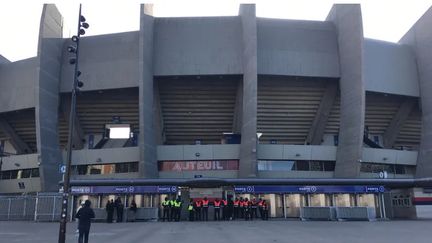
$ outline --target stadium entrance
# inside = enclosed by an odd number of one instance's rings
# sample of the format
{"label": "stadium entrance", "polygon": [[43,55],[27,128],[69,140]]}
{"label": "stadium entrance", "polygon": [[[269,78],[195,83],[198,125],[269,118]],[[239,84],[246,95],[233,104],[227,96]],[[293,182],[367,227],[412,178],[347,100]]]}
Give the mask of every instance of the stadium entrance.
{"label": "stadium entrance", "polygon": [[187,219],[188,213],[186,209],[191,198],[195,202],[208,198],[209,202],[209,220],[213,220],[214,201],[218,199],[232,201],[243,199],[257,203],[262,199],[266,201],[269,206],[269,217],[276,218],[298,218],[307,219],[309,210],[335,210],[349,208],[368,209],[368,217],[379,218],[386,218],[383,193],[387,190],[382,186],[297,186],[271,185],[250,185],[248,186],[223,186],[217,187],[167,186],[88,186],[72,187],[72,193],[74,197],[74,208],[77,209],[84,200],[90,200],[98,212],[98,217],[103,220],[106,205],[110,200],[115,201],[120,199],[126,209],[130,207],[132,200],[136,203],[138,210],[148,212],[142,214],[143,220],[155,220],[161,217],[161,204],[166,198],[171,199],[179,198],[183,203],[181,215],[183,220]]}

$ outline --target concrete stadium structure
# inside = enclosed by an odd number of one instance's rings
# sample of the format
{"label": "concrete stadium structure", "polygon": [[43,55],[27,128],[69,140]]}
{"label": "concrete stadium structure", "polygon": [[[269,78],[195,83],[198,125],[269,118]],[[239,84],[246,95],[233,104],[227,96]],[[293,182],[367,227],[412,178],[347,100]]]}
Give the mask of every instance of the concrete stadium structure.
{"label": "concrete stadium structure", "polygon": [[[141,10],[139,31],[84,37],[80,41],[80,69],[84,86],[78,97],[72,159],[73,179],[122,179],[141,178],[160,179],[187,178],[254,178],[258,179],[281,178],[352,178],[375,179],[382,177],[398,179],[432,177],[432,7],[428,10],[397,44],[364,38],[360,4],[334,5],[325,21],[274,19],[256,17],[255,4],[240,4],[239,16],[153,18],[151,5],[143,4]],[[65,158],[73,67],[68,61],[70,56],[65,48],[73,42],[63,36],[62,16],[54,5],[45,4],[41,18],[37,56],[12,63],[0,55],[0,139],[4,155],[1,170],[0,193],[11,194],[58,191],[61,178],[60,168]],[[269,199],[273,206],[272,216],[297,214],[288,210],[299,206],[342,205],[346,206],[371,205],[386,211],[387,217],[428,217],[432,203],[432,195],[427,188],[394,188],[383,193],[383,198],[358,192],[325,194],[272,194]],[[114,124],[130,125],[131,135],[129,139],[108,139],[106,127]],[[210,195],[226,190],[222,188],[205,189],[189,188],[189,194]],[[158,204],[159,197],[142,197],[139,203],[147,206],[146,199]],[[98,203],[101,207],[106,197],[98,195]]]}

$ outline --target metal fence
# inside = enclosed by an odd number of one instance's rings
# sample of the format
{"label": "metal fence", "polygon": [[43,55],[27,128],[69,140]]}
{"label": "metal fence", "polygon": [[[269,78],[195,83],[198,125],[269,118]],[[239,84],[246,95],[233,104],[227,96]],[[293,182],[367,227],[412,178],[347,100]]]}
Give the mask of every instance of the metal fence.
{"label": "metal fence", "polygon": [[55,193],[40,193],[36,195],[14,196],[0,196],[0,221],[11,221],[15,220],[28,221],[57,221],[60,219],[61,205],[61,201],[62,199],[61,194]]}

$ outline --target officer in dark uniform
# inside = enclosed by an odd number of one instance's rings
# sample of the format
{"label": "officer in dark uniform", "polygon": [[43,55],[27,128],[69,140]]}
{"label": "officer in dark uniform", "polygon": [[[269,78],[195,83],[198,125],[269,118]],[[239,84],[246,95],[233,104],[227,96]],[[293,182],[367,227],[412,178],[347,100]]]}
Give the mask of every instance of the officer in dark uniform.
{"label": "officer in dark uniform", "polygon": [[216,200],[214,202],[214,220],[217,221],[221,219],[220,210],[222,201],[220,201],[217,197]]}
{"label": "officer in dark uniform", "polygon": [[175,221],[175,217],[176,213],[175,204],[176,202],[175,197],[174,195],[170,201],[169,199],[170,205],[170,212],[169,221]]}
{"label": "officer in dark uniform", "polygon": [[194,221],[194,204],[193,199],[190,199],[190,201],[187,209],[189,213],[189,221]]}
{"label": "officer in dark uniform", "polygon": [[250,210],[251,212],[251,202],[247,199],[249,198],[245,198],[243,203],[244,217],[246,221],[250,219],[251,214]]}
{"label": "officer in dark uniform", "polygon": [[208,215],[209,199],[208,201],[207,197],[203,197],[205,198],[202,201],[202,206],[203,220],[208,221]]}
{"label": "officer in dark uniform", "polygon": [[201,221],[201,217],[202,205],[202,201],[200,200],[196,200],[194,204],[195,214],[196,219],[197,221]]}
{"label": "officer in dark uniform", "polygon": [[163,214],[162,218],[163,222],[166,220],[168,221],[170,217],[170,213],[171,203],[168,197],[167,198],[166,196],[165,201],[162,202],[162,206]]}
{"label": "officer in dark uniform", "polygon": [[249,209],[251,209],[250,214],[251,217],[249,218],[252,220],[255,218],[257,218],[257,207],[258,207],[257,203],[256,198],[253,198],[250,203],[251,204],[251,208]]}
{"label": "officer in dark uniform", "polygon": [[234,214],[233,215],[233,219],[235,219],[239,218],[240,204],[240,199],[237,197],[234,202],[233,205]]}

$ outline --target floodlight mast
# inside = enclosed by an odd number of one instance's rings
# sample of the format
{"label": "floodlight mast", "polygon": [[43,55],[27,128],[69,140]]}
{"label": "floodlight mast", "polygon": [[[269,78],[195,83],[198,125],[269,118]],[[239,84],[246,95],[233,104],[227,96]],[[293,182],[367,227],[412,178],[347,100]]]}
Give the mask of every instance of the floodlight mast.
{"label": "floodlight mast", "polygon": [[89,24],[85,22],[85,18],[81,14],[81,3],[79,7],[78,26],[77,35],[71,38],[75,45],[76,46],[72,45],[67,48],[68,52],[76,55],[70,59],[69,64],[74,65],[74,74],[72,91],[71,96],[71,106],[69,118],[68,142],[67,147],[67,153],[63,186],[62,207],[61,209],[59,234],[58,243],[65,243],[66,239],[66,232],[68,203],[69,199],[70,189],[70,178],[71,164],[73,136],[75,115],[76,111],[76,96],[79,89],[83,86],[82,82],[78,80],[78,76],[82,73],[78,70],[79,58],[79,52],[80,36],[85,34],[85,29],[89,28]]}

